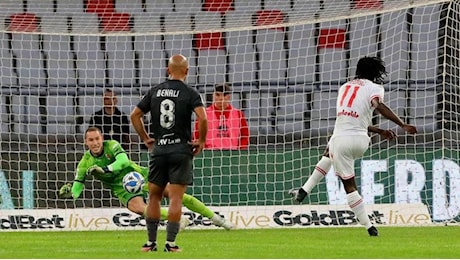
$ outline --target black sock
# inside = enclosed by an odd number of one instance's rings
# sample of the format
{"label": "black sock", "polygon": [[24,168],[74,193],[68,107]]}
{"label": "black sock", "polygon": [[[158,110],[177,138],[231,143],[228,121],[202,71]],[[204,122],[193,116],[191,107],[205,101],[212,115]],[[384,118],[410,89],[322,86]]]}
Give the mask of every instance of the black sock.
{"label": "black sock", "polygon": [[147,228],[148,234],[148,240],[153,243],[156,243],[157,237],[157,232],[160,219],[146,219]]}
{"label": "black sock", "polygon": [[180,228],[180,223],[178,222],[168,222],[167,225],[166,229],[167,233],[166,241],[173,242],[175,242],[175,240]]}

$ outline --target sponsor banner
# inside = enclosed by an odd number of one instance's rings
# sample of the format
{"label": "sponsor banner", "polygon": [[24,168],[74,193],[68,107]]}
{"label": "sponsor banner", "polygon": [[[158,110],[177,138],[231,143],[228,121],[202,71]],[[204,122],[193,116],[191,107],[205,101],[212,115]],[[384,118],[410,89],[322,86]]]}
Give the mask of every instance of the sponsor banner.
{"label": "sponsor banner", "polygon": [[[145,221],[142,217],[123,208],[105,208],[101,209],[65,209],[53,210],[49,209],[37,210],[0,210],[0,231],[53,231],[60,230],[67,231],[71,230],[80,231],[103,230],[145,230]],[[264,228],[283,228],[288,227],[295,228],[341,226],[354,226],[359,225],[354,214],[347,205],[293,205],[289,206],[246,206],[224,207],[210,207],[215,212],[235,224],[237,229]],[[427,207],[422,204],[377,204],[365,206],[371,219],[377,226],[390,225],[430,225],[432,221]],[[195,229],[216,228],[209,219],[183,208],[183,213],[191,223],[188,229]],[[161,228],[165,228],[163,222]]]}

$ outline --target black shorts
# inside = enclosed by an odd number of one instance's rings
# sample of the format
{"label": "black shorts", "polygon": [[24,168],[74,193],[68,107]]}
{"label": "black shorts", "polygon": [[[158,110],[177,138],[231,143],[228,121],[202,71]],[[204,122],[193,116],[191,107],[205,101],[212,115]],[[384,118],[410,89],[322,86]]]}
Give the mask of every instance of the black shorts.
{"label": "black shorts", "polygon": [[164,153],[166,154],[158,153],[153,153],[150,160],[149,174],[148,178],[149,182],[156,184],[162,187],[166,186],[168,182],[172,184],[178,184],[191,185],[193,181],[193,157],[191,153],[188,145],[185,145],[187,151],[177,151],[173,153]]}

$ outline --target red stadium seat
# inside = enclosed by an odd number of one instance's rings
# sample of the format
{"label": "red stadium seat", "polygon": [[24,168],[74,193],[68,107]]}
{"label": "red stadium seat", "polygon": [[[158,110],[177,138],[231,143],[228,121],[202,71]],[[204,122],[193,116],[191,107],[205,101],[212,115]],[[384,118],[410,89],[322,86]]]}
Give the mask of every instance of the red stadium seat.
{"label": "red stadium seat", "polygon": [[324,48],[345,48],[346,44],[345,36],[346,32],[345,29],[331,28],[327,28],[329,29],[321,29],[319,34],[318,43],[318,47],[319,49]]}
{"label": "red stadium seat", "polygon": [[107,13],[111,13],[115,12],[115,5],[113,0],[87,0],[86,7],[86,12],[91,13],[97,13],[98,15],[102,15]]}
{"label": "red stadium seat", "polygon": [[219,12],[223,14],[227,13],[229,11],[234,11],[233,0],[206,0],[204,4],[204,10],[207,11],[215,12]]}
{"label": "red stadium seat", "polygon": [[31,13],[19,13],[17,14],[12,14],[10,17],[10,21],[8,26],[8,30],[10,31],[25,32],[34,32],[38,30],[38,21],[36,15]]}
{"label": "red stadium seat", "polygon": [[131,18],[130,14],[126,13],[107,13],[101,16],[102,31],[105,32],[114,32],[131,31],[132,27]]}
{"label": "red stadium seat", "polygon": [[378,9],[382,7],[382,0],[354,0],[353,4],[353,8],[356,9]]}
{"label": "red stadium seat", "polygon": [[[284,22],[285,17],[284,13],[280,10],[260,10],[255,14],[257,14],[257,18],[256,23],[257,26],[272,25],[279,24]],[[284,27],[278,27],[280,28],[275,28],[280,30],[284,30]]]}
{"label": "red stadium seat", "polygon": [[209,33],[201,33],[195,34],[195,47],[200,50],[203,49],[224,49],[224,39],[222,35],[222,32],[213,32]]}

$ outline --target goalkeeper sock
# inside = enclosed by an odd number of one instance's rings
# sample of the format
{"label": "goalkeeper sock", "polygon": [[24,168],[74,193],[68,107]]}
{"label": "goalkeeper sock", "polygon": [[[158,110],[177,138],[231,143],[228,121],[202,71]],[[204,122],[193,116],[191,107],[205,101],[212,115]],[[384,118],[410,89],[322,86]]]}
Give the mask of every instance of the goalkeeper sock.
{"label": "goalkeeper sock", "polygon": [[323,156],[319,162],[316,165],[314,170],[310,176],[307,181],[302,187],[302,188],[305,192],[310,193],[312,189],[316,186],[329,171],[332,165],[332,161],[329,157]]}
{"label": "goalkeeper sock", "polygon": [[157,219],[146,219],[147,228],[148,234],[148,243],[146,244],[155,243],[156,243],[157,238],[157,234],[159,222],[161,220]]}
{"label": "goalkeeper sock", "polygon": [[214,212],[208,208],[205,204],[196,198],[188,194],[184,194],[183,197],[183,205],[188,209],[194,212],[201,214],[201,215],[210,219],[214,216]]}
{"label": "goalkeeper sock", "polygon": [[372,224],[366,212],[363,200],[358,191],[355,191],[350,193],[346,195],[348,203],[348,204],[354,213],[358,220],[360,224],[364,226],[368,229],[372,226]]}

